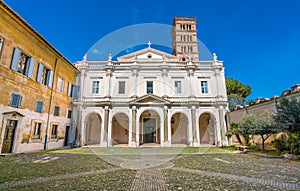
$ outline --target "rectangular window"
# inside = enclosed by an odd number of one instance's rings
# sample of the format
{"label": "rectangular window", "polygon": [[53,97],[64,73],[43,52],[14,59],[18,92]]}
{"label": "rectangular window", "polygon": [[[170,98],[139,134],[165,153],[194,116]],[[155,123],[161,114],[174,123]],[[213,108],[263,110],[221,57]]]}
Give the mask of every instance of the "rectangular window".
{"label": "rectangular window", "polygon": [[14,48],[13,59],[12,57],[11,68],[12,70],[22,74],[28,77],[32,78],[34,69],[34,66],[35,60],[31,57],[27,55],[17,48]]}
{"label": "rectangular window", "polygon": [[42,101],[37,101],[36,106],[36,112],[42,113],[43,112],[43,108],[44,102]]}
{"label": "rectangular window", "polygon": [[38,71],[36,79],[38,83],[39,82],[50,87],[52,86],[52,83],[53,71],[45,67],[44,64],[39,63],[38,67]]}
{"label": "rectangular window", "polygon": [[51,74],[50,76],[51,70],[45,67],[44,67],[42,72],[42,76],[41,83],[48,86],[51,84],[49,84],[50,78],[51,76],[52,78]]}
{"label": "rectangular window", "polygon": [[60,92],[63,92],[64,90],[64,79],[59,77],[58,77],[56,90]]}
{"label": "rectangular window", "polygon": [[21,106],[22,96],[18,94],[12,93],[11,99],[10,102],[10,106],[13,107],[20,108]]}
{"label": "rectangular window", "polygon": [[54,116],[59,116],[60,112],[60,107],[59,106],[55,106],[54,109]]}
{"label": "rectangular window", "polygon": [[119,81],[119,85],[118,92],[120,94],[125,94],[125,81]]}
{"label": "rectangular window", "polygon": [[39,139],[40,138],[40,134],[42,123],[34,123],[33,130],[32,139]]}
{"label": "rectangular window", "polygon": [[71,118],[72,116],[72,110],[68,110],[67,117],[67,118]]}
{"label": "rectangular window", "polygon": [[207,94],[208,92],[208,82],[206,81],[201,81],[201,93],[203,94]]}
{"label": "rectangular window", "polygon": [[93,81],[92,84],[92,94],[98,94],[99,92],[99,88],[100,82],[98,81]]}
{"label": "rectangular window", "polygon": [[152,94],[153,92],[153,81],[147,81],[146,85],[147,83],[147,92],[148,94]]}
{"label": "rectangular window", "polygon": [[1,57],[2,49],[4,40],[1,36],[0,38],[0,59]]}
{"label": "rectangular window", "polygon": [[53,124],[51,130],[51,139],[53,139],[57,138],[58,125],[57,124]]}
{"label": "rectangular window", "polygon": [[175,81],[175,93],[178,94],[182,94],[182,82],[180,81]]}

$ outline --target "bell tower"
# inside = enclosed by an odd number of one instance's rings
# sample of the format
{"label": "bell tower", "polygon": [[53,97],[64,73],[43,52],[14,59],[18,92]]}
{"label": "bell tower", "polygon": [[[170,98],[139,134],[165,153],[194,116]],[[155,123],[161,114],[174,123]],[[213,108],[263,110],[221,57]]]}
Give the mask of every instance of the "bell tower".
{"label": "bell tower", "polygon": [[196,23],[196,18],[194,17],[174,17],[173,23],[172,26],[172,54],[179,57],[181,61],[188,61],[188,59],[192,59],[194,61],[199,61],[198,50],[197,34]]}

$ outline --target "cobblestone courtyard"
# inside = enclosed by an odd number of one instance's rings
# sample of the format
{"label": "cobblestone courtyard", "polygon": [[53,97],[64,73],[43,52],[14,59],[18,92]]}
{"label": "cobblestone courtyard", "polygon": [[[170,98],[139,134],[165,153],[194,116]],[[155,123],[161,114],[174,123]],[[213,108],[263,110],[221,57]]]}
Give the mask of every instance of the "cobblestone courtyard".
{"label": "cobblestone courtyard", "polygon": [[107,148],[98,148],[88,148],[66,149],[34,153],[22,154],[0,157],[0,190],[134,190],[138,191],[145,190],[300,190],[300,163],[292,162],[282,158],[273,158],[251,154],[245,154],[233,152],[214,147],[184,148]]}

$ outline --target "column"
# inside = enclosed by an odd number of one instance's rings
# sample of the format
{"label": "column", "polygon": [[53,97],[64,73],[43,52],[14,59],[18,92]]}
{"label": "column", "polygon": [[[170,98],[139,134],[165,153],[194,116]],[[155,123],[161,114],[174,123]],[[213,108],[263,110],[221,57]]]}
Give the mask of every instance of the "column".
{"label": "column", "polygon": [[103,141],[104,145],[102,146],[108,146],[108,131],[109,115],[109,106],[105,106],[104,121],[104,131],[103,136],[104,134],[103,139]]}
{"label": "column", "polygon": [[192,138],[191,136],[192,145],[194,145],[194,143],[196,140],[196,133],[195,135],[196,131],[196,110],[195,106],[192,106],[191,111],[192,125]]}
{"label": "column", "polygon": [[136,115],[137,109],[136,111],[136,106],[132,106],[132,120],[131,118],[132,124],[131,133],[132,137],[131,135],[132,138],[131,143],[130,141],[129,146],[134,147],[136,147],[137,146],[136,141]]}
{"label": "column", "polygon": [[225,121],[224,117],[225,117],[223,110],[224,112],[224,110],[220,105],[219,110],[219,120],[220,128],[221,142],[219,146],[227,146],[228,144],[227,137],[225,135],[226,130]]}
{"label": "column", "polygon": [[168,109],[166,105],[164,108],[164,112],[163,110],[164,114],[164,142],[168,142]]}
{"label": "column", "polygon": [[[78,129],[79,133],[75,128],[75,140],[78,141],[78,146],[82,146],[85,145],[86,141],[86,127],[85,120],[82,108],[80,106],[80,109],[78,113],[78,118],[80,118],[78,124],[81,124]],[[78,132],[79,135],[78,138],[76,137]],[[79,140],[76,140],[77,139]]]}

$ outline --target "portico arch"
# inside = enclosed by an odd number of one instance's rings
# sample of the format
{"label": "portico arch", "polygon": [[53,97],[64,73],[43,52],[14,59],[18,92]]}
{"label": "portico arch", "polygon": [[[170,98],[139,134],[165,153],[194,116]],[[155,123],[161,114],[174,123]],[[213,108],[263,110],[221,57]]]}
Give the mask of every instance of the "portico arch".
{"label": "portico arch", "polygon": [[118,113],[112,117],[112,143],[113,145],[122,144],[128,144],[129,126],[129,119],[127,115],[123,113]]}
{"label": "portico arch", "polygon": [[102,120],[99,114],[95,113],[90,113],[90,114],[86,116],[85,121],[85,125],[86,129],[85,132],[85,144],[88,145],[100,144],[101,130]]}
{"label": "portico arch", "polygon": [[215,145],[216,141],[216,121],[214,116],[210,113],[206,112],[206,113],[201,114],[199,118],[199,124],[200,144],[208,144]]}
{"label": "portico arch", "polygon": [[160,117],[158,113],[156,111],[152,110],[145,110],[140,116],[139,121],[141,122],[139,123],[140,129],[140,142],[141,144],[146,143],[159,143],[160,141]]}
{"label": "portico arch", "polygon": [[171,118],[171,138],[172,144],[187,144],[188,124],[188,119],[186,115],[180,112],[179,113],[175,113]]}

